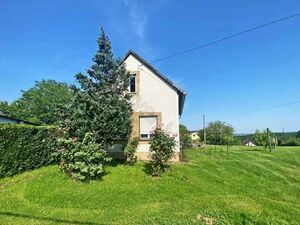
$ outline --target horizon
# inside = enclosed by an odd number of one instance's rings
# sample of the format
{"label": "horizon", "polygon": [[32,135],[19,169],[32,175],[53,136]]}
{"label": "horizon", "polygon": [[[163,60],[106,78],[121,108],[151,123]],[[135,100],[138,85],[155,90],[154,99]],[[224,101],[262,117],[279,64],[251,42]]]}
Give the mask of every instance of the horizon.
{"label": "horizon", "polygon": [[[235,0],[223,2],[172,2],[168,0],[159,2],[123,1],[108,2],[104,1],[55,1],[48,2],[27,1],[25,2],[1,1],[0,26],[3,32],[0,38],[0,57],[1,79],[0,100],[12,102],[21,96],[21,90],[26,90],[34,85],[34,82],[43,79],[53,79],[71,84],[75,83],[74,75],[78,72],[83,72],[92,64],[92,60],[97,48],[96,41],[101,26],[103,26],[112,43],[113,52],[116,57],[123,57],[128,50],[132,49],[150,62],[205,43],[296,13],[300,6],[299,0],[286,2],[282,0],[276,2],[269,0],[262,2],[257,0],[245,3]],[[232,125],[237,133],[252,133],[257,129],[269,128],[273,131],[285,129],[285,133],[300,131],[300,95],[299,91],[300,51],[299,27],[300,17],[296,17],[203,49],[151,64],[181,88],[188,93],[180,122],[191,130],[202,129],[202,115],[206,115],[206,124],[213,121],[220,120]]]}

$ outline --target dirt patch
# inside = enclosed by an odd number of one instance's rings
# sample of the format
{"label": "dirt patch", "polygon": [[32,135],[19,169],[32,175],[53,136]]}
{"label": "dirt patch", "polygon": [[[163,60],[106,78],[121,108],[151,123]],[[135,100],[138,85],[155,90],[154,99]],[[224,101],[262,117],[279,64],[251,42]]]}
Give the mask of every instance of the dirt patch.
{"label": "dirt patch", "polygon": [[203,222],[208,225],[214,225],[215,223],[214,224],[214,219],[209,217],[205,217],[205,216],[199,214],[198,216],[197,214],[197,220],[199,220]]}

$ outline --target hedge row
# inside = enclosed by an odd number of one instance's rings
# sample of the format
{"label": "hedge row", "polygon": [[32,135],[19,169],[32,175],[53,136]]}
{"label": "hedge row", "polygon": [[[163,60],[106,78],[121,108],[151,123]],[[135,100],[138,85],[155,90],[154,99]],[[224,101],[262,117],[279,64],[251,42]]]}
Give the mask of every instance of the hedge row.
{"label": "hedge row", "polygon": [[53,127],[40,126],[36,126],[16,124],[2,124],[0,127],[0,177],[9,176],[46,165],[50,164],[51,159],[51,155],[55,150],[57,146],[57,128]]}

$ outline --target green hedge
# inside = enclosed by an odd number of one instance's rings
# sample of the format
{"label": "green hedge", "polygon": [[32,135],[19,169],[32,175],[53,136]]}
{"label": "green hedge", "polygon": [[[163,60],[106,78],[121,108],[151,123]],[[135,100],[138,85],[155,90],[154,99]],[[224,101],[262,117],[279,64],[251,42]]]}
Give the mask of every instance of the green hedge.
{"label": "green hedge", "polygon": [[9,176],[25,171],[34,169],[46,165],[50,164],[51,159],[51,155],[55,150],[57,146],[57,127],[36,126],[16,124],[2,124],[0,127],[0,177]]}

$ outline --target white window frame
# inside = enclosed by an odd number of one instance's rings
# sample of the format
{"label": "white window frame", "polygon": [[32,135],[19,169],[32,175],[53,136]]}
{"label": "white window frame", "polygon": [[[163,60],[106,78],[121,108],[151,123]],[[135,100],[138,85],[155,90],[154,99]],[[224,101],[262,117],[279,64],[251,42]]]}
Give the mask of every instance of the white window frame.
{"label": "white window frame", "polygon": [[[137,75],[135,74],[131,74],[130,73],[129,82],[128,92],[133,94],[137,93]],[[134,84],[135,89],[133,93],[133,91],[131,91],[131,78],[134,77],[135,86]]]}
{"label": "white window frame", "polygon": [[153,130],[155,129],[158,123],[158,116],[156,115],[149,115],[145,116],[139,116],[139,136],[140,140],[151,140],[152,136],[153,135],[149,133],[147,134],[143,133],[142,135],[141,131],[141,118],[147,118],[152,117],[150,118],[155,118],[156,122],[153,128]]}

